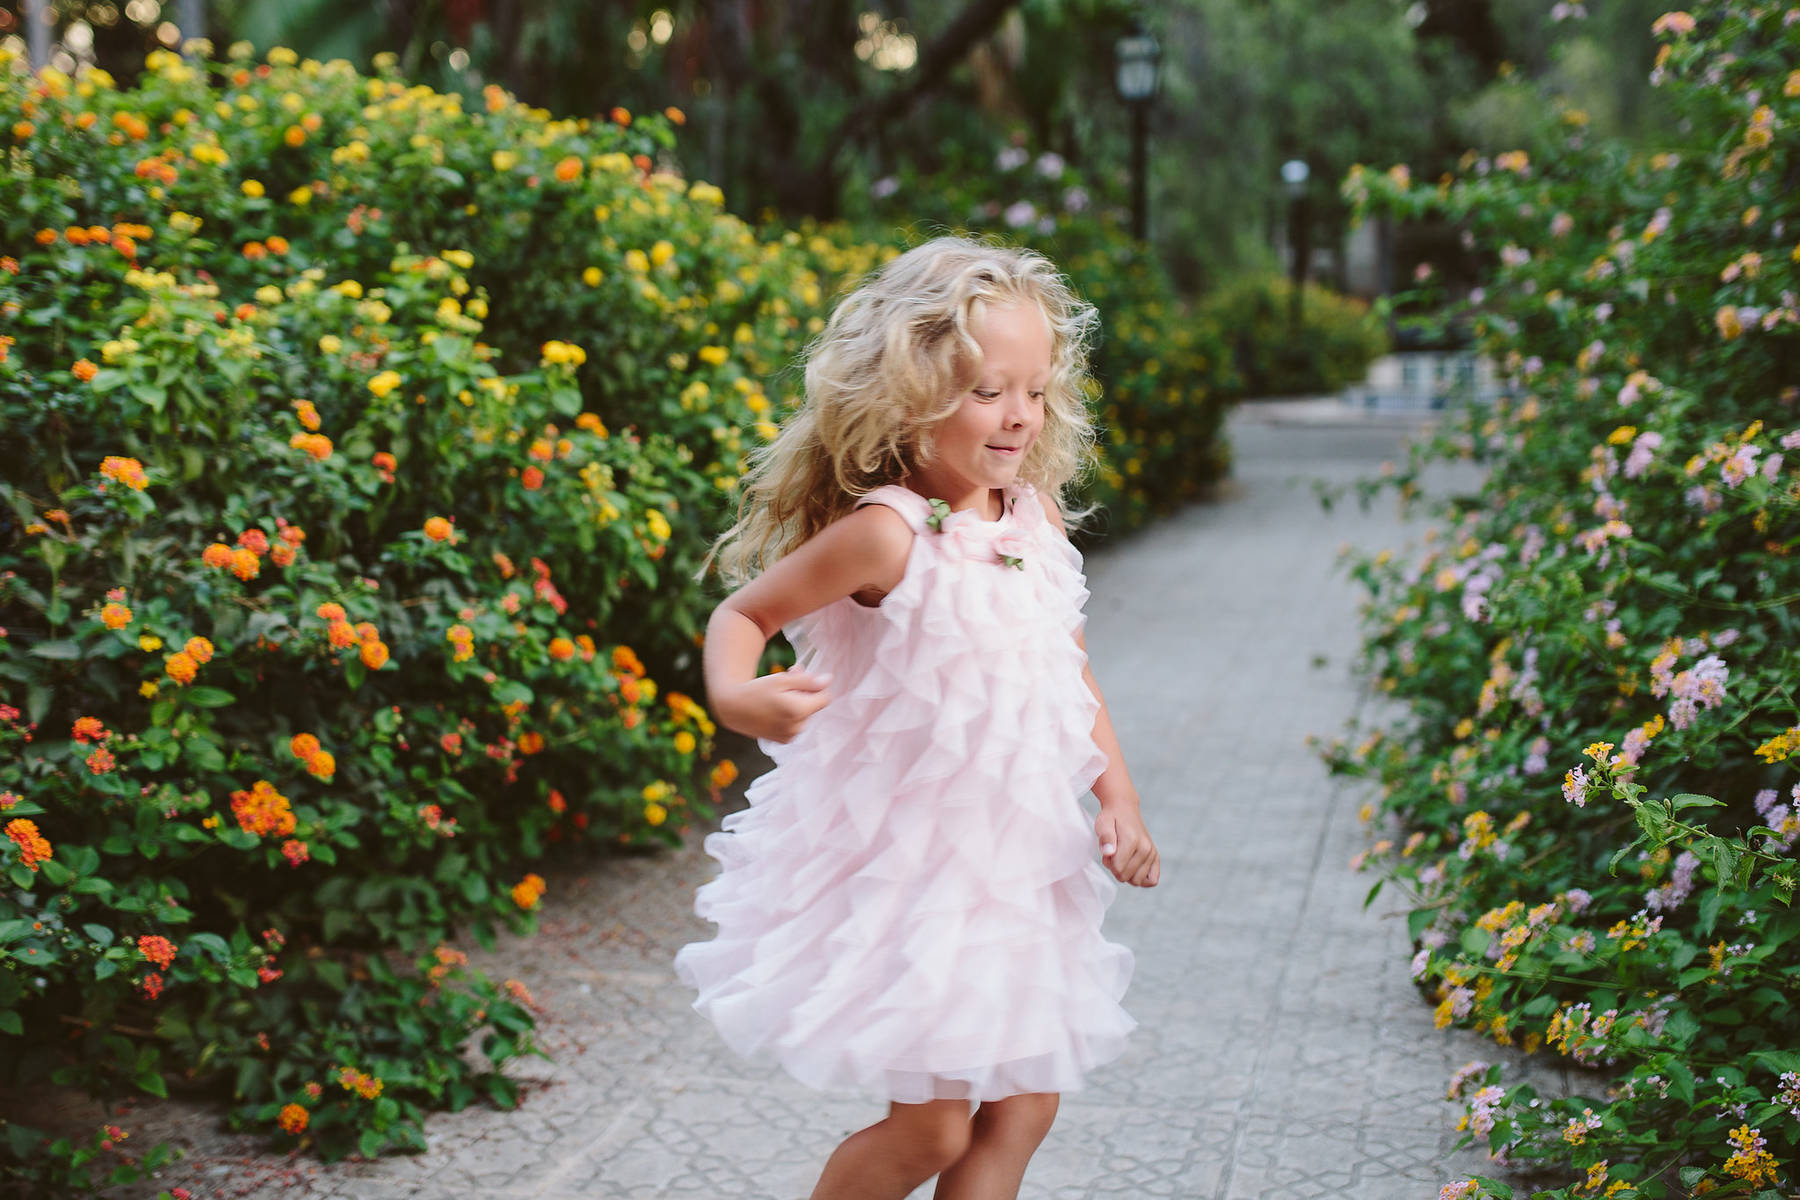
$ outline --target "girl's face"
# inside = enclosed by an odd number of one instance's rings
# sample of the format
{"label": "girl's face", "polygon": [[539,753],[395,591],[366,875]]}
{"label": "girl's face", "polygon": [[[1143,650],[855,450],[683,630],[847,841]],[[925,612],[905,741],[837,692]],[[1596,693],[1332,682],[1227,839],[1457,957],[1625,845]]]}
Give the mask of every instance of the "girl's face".
{"label": "girl's face", "polygon": [[1022,461],[1045,425],[1045,392],[1053,372],[1053,343],[1047,320],[1036,303],[1024,302],[1003,306],[985,306],[972,327],[972,335],[982,352],[983,362],[979,374],[954,414],[936,426],[933,436],[933,456],[927,468],[919,473],[954,507],[971,500],[986,508],[985,489],[1005,487],[1016,480]]}

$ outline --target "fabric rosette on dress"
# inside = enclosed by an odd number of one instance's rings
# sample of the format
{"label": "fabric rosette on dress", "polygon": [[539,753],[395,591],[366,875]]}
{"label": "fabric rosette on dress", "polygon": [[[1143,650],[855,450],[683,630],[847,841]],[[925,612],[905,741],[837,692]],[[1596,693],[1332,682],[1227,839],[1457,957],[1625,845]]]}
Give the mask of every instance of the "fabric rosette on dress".
{"label": "fabric rosette on dress", "polygon": [[704,844],[723,870],[697,893],[696,912],[719,925],[715,939],[682,948],[675,966],[727,1043],[746,1056],[772,1058],[802,1082],[823,1089],[871,1092],[901,1102],[1078,1090],[1086,1071],[1118,1055],[1134,1023],[1119,1005],[1132,969],[1131,953],[1101,937],[1101,919],[1118,886],[1096,860],[1092,824],[1078,801],[1106,765],[1090,734],[1099,705],[1082,677],[1085,657],[1075,640],[1086,595],[1079,554],[1049,520],[1031,488],[1008,489],[997,522],[936,506],[905,488],[888,486],[864,499],[894,507],[916,532],[903,579],[875,608],[844,597],[788,627],[801,667],[833,674],[833,698],[790,744],[762,743],[777,767],[750,785],[748,809],[732,814]]}

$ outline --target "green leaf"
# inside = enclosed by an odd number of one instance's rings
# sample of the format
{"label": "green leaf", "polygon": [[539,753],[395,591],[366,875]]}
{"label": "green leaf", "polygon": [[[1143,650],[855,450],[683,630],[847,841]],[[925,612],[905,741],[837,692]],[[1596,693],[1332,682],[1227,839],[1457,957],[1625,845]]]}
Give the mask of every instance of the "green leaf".
{"label": "green leaf", "polygon": [[386,1142],[384,1132],[372,1128],[364,1130],[358,1140],[358,1149],[365,1158],[373,1159],[378,1157]]}
{"label": "green leaf", "polygon": [[234,703],[236,699],[234,695],[219,688],[207,686],[195,686],[186,690],[185,695],[191,705],[201,708],[220,708]]}
{"label": "green leaf", "polygon": [[323,940],[327,943],[335,942],[344,934],[355,927],[357,922],[357,913],[343,909],[335,909],[326,912],[323,917],[322,928]]}
{"label": "green leaf", "polygon": [[206,951],[214,960],[222,964],[228,961],[231,955],[230,947],[223,937],[215,933],[203,932],[189,935],[186,939],[186,944],[197,949]]}
{"label": "green leaf", "polygon": [[1425,931],[1436,917],[1437,909],[1415,909],[1408,913],[1407,923],[1409,940],[1416,943]]}
{"label": "green leaf", "polygon": [[1685,1104],[1692,1105],[1694,1098],[1695,1079],[1692,1072],[1680,1059],[1670,1058],[1666,1066],[1668,1074],[1670,1095]]}
{"label": "green leaf", "polygon": [[147,1093],[166,1099],[168,1094],[165,1081],[161,1073],[152,1066],[137,1073],[134,1080],[139,1089]]}
{"label": "green leaf", "polygon": [[40,868],[42,876],[47,884],[54,887],[65,887],[73,880],[74,876],[67,866],[53,858],[41,861]]}
{"label": "green leaf", "polygon": [[263,1060],[255,1058],[245,1058],[239,1063],[234,1084],[234,1098],[241,1100],[262,1098],[266,1095],[269,1076],[268,1066]]}
{"label": "green leaf", "polygon": [[566,417],[572,418],[580,414],[583,407],[582,395],[577,388],[552,388],[549,394],[549,399],[553,408]]}
{"label": "green leaf", "polygon": [[515,1109],[518,1104],[518,1091],[517,1084],[509,1078],[493,1073],[483,1078],[482,1083],[489,1095],[496,1105],[504,1109]]}
{"label": "green leaf", "polygon": [[16,864],[9,869],[8,876],[17,887],[27,890],[31,889],[35,881],[35,874],[28,868],[20,864]]}
{"label": "green leaf", "polygon": [[1709,796],[1690,793],[1682,793],[1671,798],[1674,809],[1677,813],[1690,808],[1717,807],[1722,807],[1724,802]]}
{"label": "green leaf", "polygon": [[466,358],[472,349],[472,345],[468,339],[450,334],[440,333],[432,345],[437,358],[441,364],[448,366]]}
{"label": "green leaf", "polygon": [[1366,894],[1361,907],[1366,909],[1372,904],[1379,894],[1385,884],[1386,879],[1378,879]]}
{"label": "green leaf", "polygon": [[15,1036],[22,1036],[24,1031],[22,1018],[19,1013],[10,1009],[0,1010],[0,1033],[9,1034]]}
{"label": "green leaf", "polygon": [[72,639],[59,639],[39,643],[32,648],[32,654],[38,657],[60,661],[70,661],[78,659],[83,655],[78,642]]}
{"label": "green leaf", "polygon": [[208,738],[196,736],[191,738],[185,743],[184,755],[196,770],[211,772],[222,771],[225,766],[225,758],[217,743]]}
{"label": "green leaf", "polygon": [[111,946],[115,939],[115,933],[110,927],[93,923],[83,923],[82,929],[91,940],[97,943],[103,948]]}
{"label": "green leaf", "polygon": [[104,980],[118,973],[121,968],[118,962],[110,958],[101,958],[96,961],[94,977],[96,981]]}
{"label": "green leaf", "polygon": [[312,963],[311,967],[317,977],[328,986],[339,992],[348,991],[349,984],[346,969],[342,963],[329,959],[322,958]]}

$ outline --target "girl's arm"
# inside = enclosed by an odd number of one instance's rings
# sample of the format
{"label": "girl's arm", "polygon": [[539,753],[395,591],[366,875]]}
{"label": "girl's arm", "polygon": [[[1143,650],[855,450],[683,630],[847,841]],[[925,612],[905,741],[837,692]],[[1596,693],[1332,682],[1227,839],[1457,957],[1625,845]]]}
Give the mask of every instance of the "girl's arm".
{"label": "girl's arm", "polygon": [[[1091,737],[1109,764],[1091,787],[1102,809],[1096,823],[1096,834],[1101,843],[1103,859],[1118,880],[1142,887],[1155,886],[1160,876],[1160,856],[1141,818],[1139,798],[1124,760],[1103,695],[1089,665],[1083,668],[1083,677],[1099,704]],[[1086,651],[1084,635],[1077,634],[1078,644]]]}
{"label": "girl's arm", "polygon": [[703,663],[709,701],[720,723],[746,735],[782,742],[791,741],[811,715],[829,702],[828,678],[799,669],[758,678],[756,671],[767,641],[786,624],[844,596],[864,591],[884,595],[901,581],[914,535],[900,515],[884,505],[867,505],[838,520],[720,603],[708,623]]}
{"label": "girl's arm", "polygon": [[[1091,787],[1102,808],[1095,827],[1105,862],[1118,880],[1142,887],[1155,886],[1160,876],[1160,856],[1142,820],[1138,795],[1124,759],[1103,694],[1088,662],[1083,665],[1083,679],[1099,704],[1091,737],[1108,764]],[[1054,497],[1039,493],[1048,517],[1066,537],[1066,528]],[[1086,658],[1085,635],[1079,631],[1075,637]]]}

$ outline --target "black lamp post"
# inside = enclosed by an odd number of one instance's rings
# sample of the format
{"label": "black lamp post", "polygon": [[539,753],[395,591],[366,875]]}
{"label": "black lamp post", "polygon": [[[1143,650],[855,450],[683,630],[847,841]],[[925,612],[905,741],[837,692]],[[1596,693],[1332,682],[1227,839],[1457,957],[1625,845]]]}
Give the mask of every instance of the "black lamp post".
{"label": "black lamp post", "polygon": [[1118,40],[1115,46],[1116,69],[1115,84],[1119,96],[1131,110],[1132,122],[1133,234],[1140,241],[1147,240],[1147,114],[1157,86],[1160,51],[1158,44],[1138,18],[1131,32]]}
{"label": "black lamp post", "polygon": [[1310,253],[1310,228],[1307,186],[1310,170],[1307,161],[1298,158],[1289,160],[1281,166],[1281,174],[1289,203],[1289,246],[1292,257],[1291,264],[1292,291],[1290,301],[1290,324],[1296,335],[1301,326],[1303,287]]}

